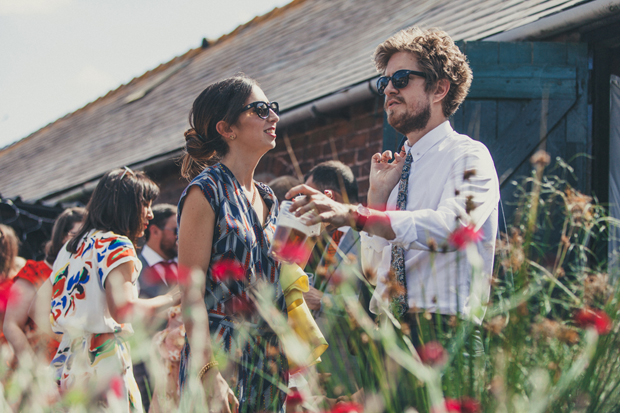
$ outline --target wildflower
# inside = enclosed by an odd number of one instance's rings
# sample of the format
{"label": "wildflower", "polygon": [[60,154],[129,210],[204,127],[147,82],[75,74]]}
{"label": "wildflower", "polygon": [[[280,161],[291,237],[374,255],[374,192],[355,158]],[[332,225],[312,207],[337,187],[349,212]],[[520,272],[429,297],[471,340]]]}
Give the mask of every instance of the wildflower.
{"label": "wildflower", "polygon": [[431,252],[437,252],[438,248],[438,245],[435,239],[431,237],[429,237],[427,243],[428,247]]}
{"label": "wildflower", "polygon": [[405,288],[400,284],[396,278],[396,275],[392,268],[387,272],[387,277],[382,280],[386,286],[384,294],[384,298],[389,299],[400,296],[405,294],[406,292]]}
{"label": "wildflower", "polygon": [[293,407],[298,405],[302,403],[303,402],[303,398],[302,394],[298,391],[295,390],[293,391],[287,395],[286,402],[287,407]]}
{"label": "wildflower", "polygon": [[476,169],[468,169],[470,170],[465,170],[463,176],[463,180],[468,180],[472,177],[476,175]]}
{"label": "wildflower", "polygon": [[551,161],[550,156],[546,151],[542,150],[539,150],[535,153],[534,153],[530,159],[531,164],[536,167],[545,167],[550,164]]}
{"label": "wildflower", "polygon": [[609,333],[612,328],[612,322],[609,316],[604,312],[605,311],[587,308],[583,308],[577,312],[574,319],[577,325],[583,328],[595,328],[599,335],[604,335]]}
{"label": "wildflower", "polygon": [[470,216],[471,212],[477,208],[477,205],[475,204],[473,195],[470,195],[466,197],[465,208],[466,213]]}
{"label": "wildflower", "polygon": [[[280,250],[279,254],[282,260],[287,262],[302,263],[307,259],[310,251],[307,246],[303,243],[299,244],[295,243],[286,243]],[[332,264],[327,262],[326,262],[327,265]]]}
{"label": "wildflower", "polygon": [[608,275],[605,273],[596,273],[587,275],[584,281],[584,300],[586,304],[590,305],[605,301],[611,292],[612,288],[609,284],[608,279]]}
{"label": "wildflower", "polygon": [[191,279],[191,273],[190,269],[184,266],[180,265],[178,266],[177,279],[177,283],[181,285],[188,285]]}
{"label": "wildflower", "polygon": [[423,363],[429,365],[433,367],[439,367],[444,366],[448,359],[447,353],[443,347],[440,343],[435,341],[431,341],[423,345],[419,350],[419,356]]}
{"label": "wildflower", "polygon": [[592,209],[592,197],[583,194],[571,188],[567,188],[565,191],[566,195],[566,207],[571,217],[571,219],[575,224],[588,223],[593,220]]}
{"label": "wildflower", "polygon": [[485,328],[489,331],[496,335],[499,335],[505,327],[506,325],[506,319],[505,317],[500,315],[493,318],[487,322],[485,324]]}
{"label": "wildflower", "polygon": [[445,399],[445,410],[448,412],[472,413],[476,413],[480,412],[480,404],[476,400],[469,398],[465,397],[459,400],[451,399]]}
{"label": "wildflower", "polygon": [[476,231],[472,225],[467,226],[461,227],[454,231],[448,238],[449,243],[458,249],[463,250],[469,243],[481,241],[483,234],[481,229]]}
{"label": "wildflower", "polygon": [[330,413],[363,413],[363,408],[364,407],[359,404],[352,402],[347,402],[343,403],[337,403],[330,411]]}
{"label": "wildflower", "polygon": [[123,380],[120,376],[116,376],[111,379],[110,383],[110,387],[114,394],[117,398],[121,398],[124,392],[123,390],[124,386]]}
{"label": "wildflower", "polygon": [[214,263],[211,268],[212,272],[212,276],[215,281],[222,282],[230,278],[239,281],[243,279],[245,275],[245,271],[241,264],[234,259],[224,258]]}

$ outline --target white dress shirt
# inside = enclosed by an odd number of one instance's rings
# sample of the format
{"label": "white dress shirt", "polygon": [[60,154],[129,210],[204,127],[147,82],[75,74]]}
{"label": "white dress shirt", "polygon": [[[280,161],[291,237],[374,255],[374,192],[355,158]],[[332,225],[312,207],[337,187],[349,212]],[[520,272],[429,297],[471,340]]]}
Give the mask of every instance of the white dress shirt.
{"label": "white dress shirt", "polygon": [[[473,308],[477,310],[471,317],[479,323],[484,315],[484,304],[488,299],[493,263],[498,219],[499,183],[492,158],[487,148],[481,143],[454,131],[447,120],[428,133],[412,146],[405,142],[405,150],[413,156],[408,185],[407,211],[396,211],[398,183],[387,200],[386,211],[396,238],[388,242],[383,238],[362,233],[362,263],[365,270],[374,270],[377,275],[377,287],[370,306],[372,312],[381,313],[381,307],[390,302],[385,296],[387,274],[391,264],[391,245],[395,244],[404,248],[405,267],[409,308],[417,308],[443,314],[469,314]],[[448,245],[448,237],[457,227],[472,224],[483,233],[482,239],[473,249],[457,251],[453,246]],[[467,215],[465,208],[466,198],[471,195],[476,208]],[[430,251],[429,241],[438,246],[436,254]],[[474,174],[465,181],[463,172],[473,170]]]}

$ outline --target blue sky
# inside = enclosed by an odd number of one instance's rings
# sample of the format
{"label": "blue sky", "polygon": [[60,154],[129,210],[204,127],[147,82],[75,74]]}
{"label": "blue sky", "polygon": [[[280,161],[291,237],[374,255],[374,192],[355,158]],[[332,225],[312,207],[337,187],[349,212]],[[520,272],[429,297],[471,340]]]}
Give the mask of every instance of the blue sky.
{"label": "blue sky", "polygon": [[70,113],[158,65],[199,46],[203,37],[214,39],[257,16],[287,4],[290,0],[98,0],[0,0],[0,148],[25,137],[66,114]]}

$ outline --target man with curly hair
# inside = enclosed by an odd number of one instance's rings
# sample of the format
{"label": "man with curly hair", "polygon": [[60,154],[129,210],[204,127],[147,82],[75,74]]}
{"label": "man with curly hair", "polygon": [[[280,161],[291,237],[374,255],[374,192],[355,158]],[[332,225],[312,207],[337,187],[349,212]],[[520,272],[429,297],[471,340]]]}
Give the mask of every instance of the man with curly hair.
{"label": "man with curly hair", "polygon": [[[370,184],[367,197],[369,208],[338,204],[309,188],[300,187],[292,188],[288,195],[304,193],[310,196],[296,200],[292,207],[302,213],[312,210],[318,211],[313,222],[327,222],[337,227],[353,221],[357,230],[362,230],[362,260],[366,271],[376,273],[377,286],[370,309],[379,314],[389,311],[410,326],[414,343],[421,344],[437,336],[433,330],[438,324],[452,324],[455,315],[480,323],[489,294],[498,218],[499,184],[492,157],[483,144],[453,130],[448,120],[467,96],[472,80],[472,73],[465,56],[445,31],[413,27],[401,31],[376,47],[374,59],[378,71],[382,74],[377,83],[378,91],[385,96],[384,108],[389,124],[406,137],[395,155],[390,151],[374,154],[371,161]],[[422,327],[421,320],[434,320]]]}

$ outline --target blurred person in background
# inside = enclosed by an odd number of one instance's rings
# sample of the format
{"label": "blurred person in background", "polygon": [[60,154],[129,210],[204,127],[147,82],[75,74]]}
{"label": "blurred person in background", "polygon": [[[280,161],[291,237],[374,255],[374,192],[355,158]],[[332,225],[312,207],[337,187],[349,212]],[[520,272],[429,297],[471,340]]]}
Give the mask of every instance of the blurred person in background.
{"label": "blurred person in background", "polygon": [[284,175],[274,179],[267,184],[271,188],[279,202],[280,203],[285,200],[285,195],[289,189],[302,183],[299,179],[291,175]]}
{"label": "blurred person in background", "polygon": [[21,269],[25,265],[26,261],[24,258],[18,256],[19,245],[19,241],[15,232],[12,227],[0,223],[0,275],[3,281],[12,279]]}
{"label": "blurred person in background", "polygon": [[[153,217],[150,221],[144,235],[146,242],[138,254],[138,257],[142,263],[142,270],[139,277],[139,298],[152,298],[166,293],[177,284],[178,271],[177,258],[178,253],[177,238],[177,207],[169,204],[159,204],[152,207]],[[134,375],[141,393],[144,410],[149,411],[151,404],[151,399],[155,399],[155,381],[161,381],[162,376],[152,371],[147,371],[147,363],[141,361],[134,364]],[[179,311],[170,309],[165,313],[168,319],[168,326],[161,322],[161,317],[154,318],[154,330],[161,330],[166,326],[166,330],[158,332],[154,339],[158,344],[161,340],[160,335],[168,335],[169,329],[179,333],[181,326],[176,324],[180,317]],[[170,359],[169,351],[175,354],[180,353],[184,340],[179,341],[174,351],[170,346],[171,340],[167,340],[169,353],[162,352],[164,366],[169,377],[167,381],[172,380],[172,384],[178,384],[178,355],[176,361]]]}
{"label": "blurred person in background", "polygon": [[[51,239],[46,246],[46,255],[44,261],[27,260],[26,264],[14,278],[4,320],[3,332],[6,338],[13,348],[18,359],[29,358],[33,357],[33,347],[37,347],[37,341],[34,332],[35,325],[29,317],[29,309],[35,298],[37,289],[51,276],[53,264],[59,252],[66,242],[78,233],[85,216],[85,209],[78,207],[66,209],[59,215],[53,226]],[[49,362],[52,359],[58,347],[58,340],[47,340],[46,353]]]}
{"label": "blurred person in background", "polygon": [[36,320],[39,328],[49,330],[49,320],[52,319],[52,330],[63,337],[52,363],[61,395],[73,389],[92,395],[93,400],[115,411],[143,411],[141,397],[134,378],[127,336],[134,334],[131,322],[134,316],[147,315],[179,303],[178,290],[152,299],[138,299],[136,283],[142,265],[135,252],[135,243],[144,233],[152,216],[151,204],[159,192],[157,185],[142,172],[135,172],[126,167],[110,171],[101,178],[88,203],[85,221],[79,231],[58,254],[51,276],[39,290],[37,299],[48,304],[44,306],[37,303]]}

